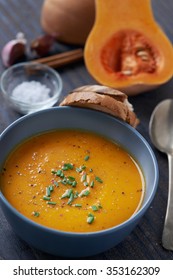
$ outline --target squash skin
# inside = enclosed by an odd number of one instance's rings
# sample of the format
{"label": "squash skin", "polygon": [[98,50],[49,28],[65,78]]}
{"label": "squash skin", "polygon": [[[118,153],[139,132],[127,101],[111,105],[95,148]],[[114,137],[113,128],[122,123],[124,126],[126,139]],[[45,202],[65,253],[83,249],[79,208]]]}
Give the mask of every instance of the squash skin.
{"label": "squash skin", "polygon": [[95,4],[94,0],[84,0],[80,1],[72,0],[45,0],[42,7],[40,22],[41,20],[41,25],[44,31],[49,34],[54,36],[58,40],[65,43],[71,44],[84,45],[87,37],[93,25],[95,16]]}
{"label": "squash skin", "polygon": [[[95,23],[88,37],[85,45],[84,56],[86,66],[89,72],[97,82],[103,85],[112,87],[124,92],[129,95],[136,95],[155,88],[171,79],[173,75],[173,50],[171,42],[168,39],[155,20],[152,13],[151,2],[150,0],[141,1],[137,0],[111,0],[107,1],[101,0],[96,0],[96,18]],[[130,75],[123,75],[120,70],[108,69],[107,65],[112,65],[122,58],[122,47],[119,42],[118,38],[130,37],[132,33],[139,34],[140,40],[145,42],[145,44],[150,49],[150,53],[155,64],[155,68],[153,72],[149,72],[141,71],[138,73]],[[111,48],[111,39],[114,43]],[[105,54],[107,51],[107,57]]]}

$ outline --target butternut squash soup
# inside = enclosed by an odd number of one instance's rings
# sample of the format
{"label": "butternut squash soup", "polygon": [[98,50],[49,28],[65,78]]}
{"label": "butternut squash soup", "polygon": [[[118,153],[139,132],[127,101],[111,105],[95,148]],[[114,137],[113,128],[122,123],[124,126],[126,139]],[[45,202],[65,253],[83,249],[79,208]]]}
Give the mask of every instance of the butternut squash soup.
{"label": "butternut squash soup", "polygon": [[139,209],[144,195],[145,189],[144,177],[136,161],[120,146],[99,135],[89,132],[74,130],[59,130],[49,132],[35,136],[21,144],[11,153],[5,163],[2,171],[1,180],[2,192],[8,201],[21,213],[30,219],[38,223],[48,227],[60,230],[72,232],[90,232],[102,230],[115,226],[123,222],[129,218]]}

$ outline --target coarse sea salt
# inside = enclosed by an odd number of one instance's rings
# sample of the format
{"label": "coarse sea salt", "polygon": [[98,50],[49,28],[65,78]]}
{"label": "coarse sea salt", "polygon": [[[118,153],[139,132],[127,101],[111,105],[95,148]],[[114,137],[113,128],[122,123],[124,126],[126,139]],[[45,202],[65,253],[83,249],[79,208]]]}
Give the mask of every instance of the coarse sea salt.
{"label": "coarse sea salt", "polygon": [[21,101],[32,104],[45,101],[46,100],[50,98],[50,89],[44,85],[37,81],[29,81],[27,82],[23,82],[14,88],[11,95],[13,98],[19,101]]}

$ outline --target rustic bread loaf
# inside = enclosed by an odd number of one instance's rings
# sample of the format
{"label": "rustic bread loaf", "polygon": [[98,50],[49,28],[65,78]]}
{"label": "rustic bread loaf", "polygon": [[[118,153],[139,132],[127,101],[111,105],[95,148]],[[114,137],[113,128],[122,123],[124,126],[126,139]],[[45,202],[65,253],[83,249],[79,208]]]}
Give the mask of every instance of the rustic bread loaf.
{"label": "rustic bread loaf", "polygon": [[136,115],[133,110],[133,106],[128,102],[128,98],[127,95],[119,91],[109,87],[97,85],[87,85],[75,89],[69,93],[69,94],[60,104],[60,106],[71,106],[84,107],[93,109],[107,113],[121,119],[129,124],[134,127],[136,127],[139,122],[138,117],[137,119]]}

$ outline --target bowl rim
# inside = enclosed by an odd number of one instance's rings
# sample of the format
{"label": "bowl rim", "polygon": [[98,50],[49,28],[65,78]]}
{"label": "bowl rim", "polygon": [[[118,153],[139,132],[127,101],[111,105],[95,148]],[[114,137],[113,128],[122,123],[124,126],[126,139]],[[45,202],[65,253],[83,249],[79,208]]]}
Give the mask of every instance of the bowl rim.
{"label": "bowl rim", "polygon": [[[100,236],[110,233],[115,232],[126,227],[137,220],[143,216],[148,207],[151,203],[154,197],[158,187],[159,175],[159,170],[157,160],[155,155],[150,145],[146,139],[134,128],[125,122],[119,119],[105,113],[98,111],[94,112],[99,115],[100,114],[105,115],[105,117],[110,118],[117,122],[121,125],[126,127],[127,130],[129,130],[136,135],[137,138],[139,138],[147,149],[150,155],[152,160],[155,173],[152,175],[155,175],[151,194],[146,201],[138,210],[138,211],[131,215],[128,219],[121,223],[117,225],[103,230],[87,232],[77,232],[65,231],[52,228],[42,225],[28,218],[22,214],[14,207],[8,201],[3,194],[0,188],[0,200],[2,200],[6,207],[10,209],[18,218],[36,228],[42,230],[46,232],[60,235],[73,237]],[[89,111],[94,111],[94,110],[86,108],[73,108],[69,106],[64,106],[60,107],[55,107],[46,109],[32,113],[28,115],[23,116],[13,122],[6,128],[4,130],[0,135],[0,139],[6,135],[11,128],[21,122],[28,118],[36,116],[38,114],[43,114],[51,110],[75,110],[84,111],[82,110]]]}
{"label": "bowl rim", "polygon": [[[56,100],[60,95],[61,91],[62,93],[63,84],[62,79],[57,71],[47,65],[35,62],[22,62],[13,65],[6,69],[2,74],[0,78],[0,85],[3,96],[14,103],[14,104],[27,107],[30,108],[36,108],[39,106],[44,105],[48,102]],[[40,67],[41,70],[45,70],[55,77],[56,84],[58,89],[55,94],[51,97],[43,101],[30,104],[31,103],[21,101],[14,98],[7,94],[7,92],[4,87],[4,81],[9,72],[14,69],[25,67],[25,66],[30,67]]]}

